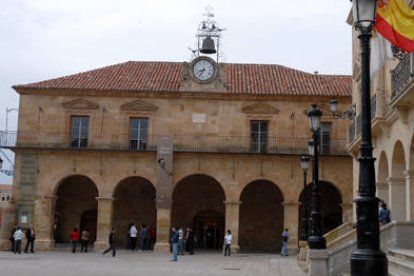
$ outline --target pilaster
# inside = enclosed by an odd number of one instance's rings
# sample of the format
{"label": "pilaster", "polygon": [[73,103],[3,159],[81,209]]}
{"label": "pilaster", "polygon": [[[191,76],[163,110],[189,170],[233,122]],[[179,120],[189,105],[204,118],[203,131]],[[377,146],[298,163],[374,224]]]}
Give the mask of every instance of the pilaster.
{"label": "pilaster", "polygon": [[225,213],[225,231],[230,230],[232,234],[233,240],[232,239],[231,251],[235,253],[239,252],[238,238],[239,230],[239,213],[241,201],[237,200],[226,200],[228,201],[224,201],[225,207],[226,208]]}
{"label": "pilaster", "polygon": [[94,244],[94,250],[102,250],[108,246],[108,236],[111,230],[112,226],[113,206],[113,202],[114,198],[110,197],[97,197],[98,202],[97,227],[97,231],[96,240]]}
{"label": "pilaster", "polygon": [[406,217],[407,221],[414,221],[414,175],[414,171],[412,170],[406,170],[404,173],[405,177],[406,187],[406,203],[407,201],[406,210]]}
{"label": "pilaster", "polygon": [[[289,232],[288,247],[289,251],[293,251],[297,252],[298,246],[298,230],[299,212],[300,202],[288,201],[290,202],[283,202],[282,205],[284,208],[284,229],[287,228]],[[291,252],[288,253],[291,254]]]}
{"label": "pilaster", "polygon": [[51,195],[39,196],[41,197],[36,198],[35,209],[35,214],[33,223],[36,233],[36,239],[35,243],[36,249],[41,251],[53,249],[55,243],[54,236],[54,216],[55,204],[58,197]]}

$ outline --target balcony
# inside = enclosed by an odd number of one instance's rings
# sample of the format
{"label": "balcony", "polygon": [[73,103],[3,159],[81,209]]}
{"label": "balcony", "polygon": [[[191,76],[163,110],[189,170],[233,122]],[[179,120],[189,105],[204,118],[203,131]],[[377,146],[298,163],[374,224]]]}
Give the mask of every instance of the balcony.
{"label": "balcony", "polygon": [[[159,135],[149,135],[145,141],[130,140],[130,135],[109,134],[103,135],[94,135],[88,139],[71,139],[69,133],[35,132],[0,132],[0,146],[4,148],[17,149],[60,149],[85,151],[90,150],[128,151],[135,152],[156,151],[158,142]],[[178,152],[211,153],[237,153],[260,154],[288,154],[299,155],[308,153],[308,142],[309,138],[272,137],[268,137],[266,142],[262,142],[259,146],[255,143],[251,143],[250,137],[240,136],[227,136],[175,135],[173,138],[173,151]],[[323,145],[320,151],[321,155],[329,155],[348,156],[346,149],[346,139],[331,139],[328,144]]]}
{"label": "balcony", "polygon": [[404,97],[407,92],[407,88],[413,84],[414,76],[414,54],[407,54],[400,62],[392,72],[392,87],[391,104],[395,103],[395,102]]}

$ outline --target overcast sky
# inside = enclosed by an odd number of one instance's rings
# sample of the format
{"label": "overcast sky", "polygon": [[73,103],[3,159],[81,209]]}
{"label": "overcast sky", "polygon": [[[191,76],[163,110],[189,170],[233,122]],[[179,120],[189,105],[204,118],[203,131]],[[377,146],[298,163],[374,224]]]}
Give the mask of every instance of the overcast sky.
{"label": "overcast sky", "polygon": [[[202,0],[2,0],[0,10],[0,54],[1,58],[0,67],[0,129],[5,130],[6,108],[18,108],[18,95],[11,89],[12,85],[29,83],[72,74],[109,65],[133,60],[158,61],[190,61],[191,53],[186,47],[194,47],[196,41],[195,34],[207,6],[211,6],[219,27],[227,29],[222,34],[222,41],[223,62],[234,63],[260,63],[279,64],[312,73],[317,70],[320,74],[351,74],[351,27],[345,21],[352,6],[349,0],[215,0],[206,1]],[[8,112],[9,122],[9,130],[15,130],[17,123],[17,112]],[[0,184],[8,181],[1,174]],[[6,170],[9,165],[5,162]]]}

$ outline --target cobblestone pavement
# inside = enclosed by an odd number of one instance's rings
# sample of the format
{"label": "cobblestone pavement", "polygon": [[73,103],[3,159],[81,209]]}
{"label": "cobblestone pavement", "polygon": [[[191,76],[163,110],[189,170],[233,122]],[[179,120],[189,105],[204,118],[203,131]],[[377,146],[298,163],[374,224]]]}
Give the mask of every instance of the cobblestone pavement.
{"label": "cobblestone pavement", "polygon": [[301,276],[305,275],[297,264],[296,256],[282,257],[277,255],[257,254],[235,254],[230,257],[223,257],[220,253],[208,252],[198,252],[194,255],[179,256],[178,262],[170,262],[171,254],[118,250],[118,254],[114,259],[109,253],[104,256],[97,252],[83,253],[74,253],[60,251],[15,255],[10,252],[0,252],[0,276],[67,276],[71,275],[82,276],[118,276],[147,275],[151,276],[172,275],[210,276],[219,275],[228,276],[232,275],[277,276]]}

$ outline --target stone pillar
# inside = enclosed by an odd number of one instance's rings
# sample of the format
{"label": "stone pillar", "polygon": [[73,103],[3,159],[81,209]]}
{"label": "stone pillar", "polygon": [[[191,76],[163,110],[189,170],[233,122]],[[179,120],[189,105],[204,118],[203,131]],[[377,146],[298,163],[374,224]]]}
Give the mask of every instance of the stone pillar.
{"label": "stone pillar", "polygon": [[156,184],[156,196],[157,218],[157,234],[156,243],[154,247],[154,251],[163,252],[169,252],[170,249],[169,240],[171,225],[172,194],[173,188],[173,141],[171,136],[163,136],[159,138],[157,150],[156,175],[157,175]]}
{"label": "stone pillar", "polygon": [[414,221],[414,171],[412,170],[408,170],[404,172],[405,176],[406,184],[406,201],[407,203],[406,210],[407,218],[406,216],[407,221]]}
{"label": "stone pillar", "polygon": [[388,182],[378,182],[376,183],[377,191],[377,197],[383,200],[387,203],[391,202],[390,201],[389,193]]}
{"label": "stone pillar", "polygon": [[288,249],[289,254],[295,254],[298,250],[298,230],[299,216],[299,212],[300,202],[296,202],[291,201],[287,202],[283,202],[282,204],[284,207],[284,229],[287,228],[289,232]]}
{"label": "stone pillar", "polygon": [[154,251],[159,252],[169,252],[170,250],[170,246],[169,241],[171,225],[171,208],[166,208],[162,207],[157,204],[157,221],[156,225],[157,229],[156,234],[156,243],[154,246]]}
{"label": "stone pillar", "polygon": [[317,275],[320,276],[327,276],[329,275],[328,266],[328,259],[329,257],[328,250],[324,249],[311,249],[309,250],[308,251],[308,256],[309,264],[308,275],[311,276]]}
{"label": "stone pillar", "polygon": [[53,195],[44,195],[46,196],[41,196],[36,199],[34,221],[32,222],[36,231],[35,250],[43,251],[44,250],[50,250],[54,248],[55,240],[54,241],[55,205],[57,197]]}
{"label": "stone pillar", "polygon": [[239,252],[238,238],[239,232],[239,213],[241,201],[237,200],[226,200],[228,201],[224,201],[225,207],[225,231],[230,230],[232,234],[233,239],[232,240],[231,250],[234,254]]}
{"label": "stone pillar", "polygon": [[98,202],[97,225],[97,231],[96,240],[94,244],[94,250],[102,250],[108,247],[108,237],[110,232],[112,228],[113,204],[113,197],[97,197]]}
{"label": "stone pillar", "polygon": [[407,217],[406,210],[406,178],[389,177],[387,179],[389,186],[389,194],[390,198],[389,205],[391,212],[391,220],[401,221],[405,221]]}
{"label": "stone pillar", "polygon": [[6,206],[2,208],[0,208],[0,235],[1,233],[0,240],[0,250],[2,250],[7,251],[11,249],[11,245],[9,240],[9,236],[14,225],[16,225],[16,207],[15,202],[13,197]]}

